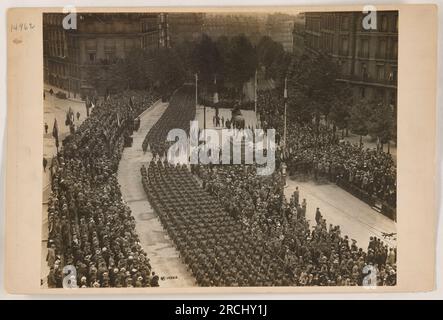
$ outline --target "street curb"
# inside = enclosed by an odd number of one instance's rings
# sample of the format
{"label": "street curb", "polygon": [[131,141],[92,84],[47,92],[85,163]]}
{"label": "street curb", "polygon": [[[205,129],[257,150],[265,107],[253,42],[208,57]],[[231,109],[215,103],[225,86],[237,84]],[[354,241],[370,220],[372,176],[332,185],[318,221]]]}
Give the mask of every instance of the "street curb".
{"label": "street curb", "polygon": [[136,117],[138,118],[142,117],[145,113],[149,111],[158,104],[162,102],[160,97],[158,100],[153,103],[141,113]]}

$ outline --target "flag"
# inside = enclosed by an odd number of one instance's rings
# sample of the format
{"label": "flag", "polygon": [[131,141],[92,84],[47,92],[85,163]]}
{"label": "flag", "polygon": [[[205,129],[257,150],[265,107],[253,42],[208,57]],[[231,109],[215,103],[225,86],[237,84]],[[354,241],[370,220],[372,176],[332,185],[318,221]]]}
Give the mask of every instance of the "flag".
{"label": "flag", "polygon": [[284,99],[286,100],[288,98],[287,85],[287,78],[285,78],[285,82],[284,93]]}
{"label": "flag", "polygon": [[73,111],[70,106],[70,116],[71,124],[74,124],[75,116]]}
{"label": "flag", "polygon": [[89,97],[86,97],[86,103],[85,101],[86,110],[86,114],[87,112],[86,116],[89,117],[90,109],[91,105],[91,101],[90,101]]}
{"label": "flag", "polygon": [[58,138],[59,133],[57,120],[55,117],[54,122],[52,134],[55,139],[56,143],[56,147],[58,148],[59,144],[59,136]]}
{"label": "flag", "polygon": [[217,90],[217,80],[215,75],[214,78],[214,90],[215,90],[213,99],[213,103],[216,104],[219,102],[219,98]]}

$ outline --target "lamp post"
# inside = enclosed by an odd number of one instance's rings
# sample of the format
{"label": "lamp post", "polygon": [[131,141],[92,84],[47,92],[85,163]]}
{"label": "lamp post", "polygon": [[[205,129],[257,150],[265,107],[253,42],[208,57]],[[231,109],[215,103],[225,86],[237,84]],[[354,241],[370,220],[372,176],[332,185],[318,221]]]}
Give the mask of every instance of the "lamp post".
{"label": "lamp post", "polygon": [[287,100],[288,96],[287,93],[287,77],[285,77],[284,97],[284,125],[283,144],[283,150],[285,153],[286,147],[287,127]]}
{"label": "lamp post", "polygon": [[286,177],[287,175],[287,167],[285,162],[286,160],[286,149],[287,129],[287,96],[288,98],[287,91],[287,77],[285,77],[284,98],[284,125],[283,146],[283,151],[282,149],[283,156],[283,160],[281,166],[282,173],[283,187],[287,187]]}
{"label": "lamp post", "polygon": [[214,93],[213,102],[215,106],[219,101],[219,99],[217,87],[217,82],[216,73],[214,76]]}
{"label": "lamp post", "polygon": [[[195,103],[196,109],[198,106],[198,75],[199,74],[195,73]],[[204,123],[203,125],[205,130],[206,128],[206,107],[204,104]]]}
{"label": "lamp post", "polygon": [[255,114],[257,114],[257,69],[255,72],[254,90],[254,100]]}
{"label": "lamp post", "polygon": [[198,102],[198,75],[199,74],[195,73],[195,104],[197,108]]}

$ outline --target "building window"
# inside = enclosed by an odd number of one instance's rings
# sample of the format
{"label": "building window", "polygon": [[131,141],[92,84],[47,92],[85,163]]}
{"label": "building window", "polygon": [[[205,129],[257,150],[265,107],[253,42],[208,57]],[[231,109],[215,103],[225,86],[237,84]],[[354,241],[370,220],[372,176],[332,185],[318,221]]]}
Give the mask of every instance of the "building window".
{"label": "building window", "polygon": [[363,80],[366,80],[368,77],[367,65],[364,63],[362,63],[361,66],[361,75]]}
{"label": "building window", "polygon": [[393,41],[392,45],[392,49],[390,53],[391,53],[391,59],[392,59],[396,60],[398,56],[398,41]]}
{"label": "building window", "polygon": [[339,66],[341,70],[341,73],[344,75],[348,75],[349,73],[348,67],[348,63],[345,61],[339,61]]}
{"label": "building window", "polygon": [[391,69],[388,75],[388,80],[391,81],[397,81],[397,68],[393,67],[391,67]]}
{"label": "building window", "polygon": [[388,17],[386,15],[382,15],[381,18],[381,28],[383,32],[389,31],[388,30]]}
{"label": "building window", "polygon": [[94,53],[89,53],[89,61],[91,62],[95,62],[96,58],[96,54]]}
{"label": "building window", "polygon": [[115,53],[112,51],[108,51],[106,52],[105,53],[105,58],[107,61],[108,62],[113,62],[115,58]]}
{"label": "building window", "polygon": [[379,65],[378,67],[377,65],[377,79],[381,81],[385,80],[385,70],[384,66]]}
{"label": "building window", "polygon": [[349,46],[348,42],[348,38],[346,37],[342,37],[341,40],[341,55],[348,55],[348,48]]}
{"label": "building window", "polygon": [[349,17],[347,16],[343,16],[341,20],[341,30],[345,31],[349,30]]}
{"label": "building window", "polygon": [[369,56],[369,40],[365,38],[362,38],[360,42],[360,57],[364,58],[368,58]]}
{"label": "building window", "polygon": [[390,105],[395,108],[397,104],[397,94],[396,92],[392,92],[390,95]]}
{"label": "building window", "polygon": [[383,37],[382,39],[379,39],[378,44],[378,51],[377,51],[379,59],[380,58],[385,58],[386,54],[386,41]]}

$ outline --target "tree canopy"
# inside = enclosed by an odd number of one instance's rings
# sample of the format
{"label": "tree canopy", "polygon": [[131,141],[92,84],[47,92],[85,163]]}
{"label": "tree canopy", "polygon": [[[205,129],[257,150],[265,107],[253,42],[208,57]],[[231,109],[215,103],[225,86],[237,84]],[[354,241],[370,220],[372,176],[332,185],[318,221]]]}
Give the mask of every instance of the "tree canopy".
{"label": "tree canopy", "polygon": [[340,109],[339,105],[344,93],[340,88],[342,84],[337,83],[338,71],[336,64],[327,56],[322,54],[314,55],[309,55],[305,54],[298,58],[294,57],[287,70],[288,84],[288,95],[290,107],[299,114],[300,121],[309,118],[315,118],[318,122],[321,115],[328,117],[332,107],[335,106],[335,109]]}
{"label": "tree canopy", "polygon": [[239,35],[230,39],[230,48],[227,52],[225,61],[225,65],[227,80],[233,84],[236,89],[241,90],[243,86],[243,84],[252,78],[257,67],[257,57],[255,49],[247,37],[243,35]]}

